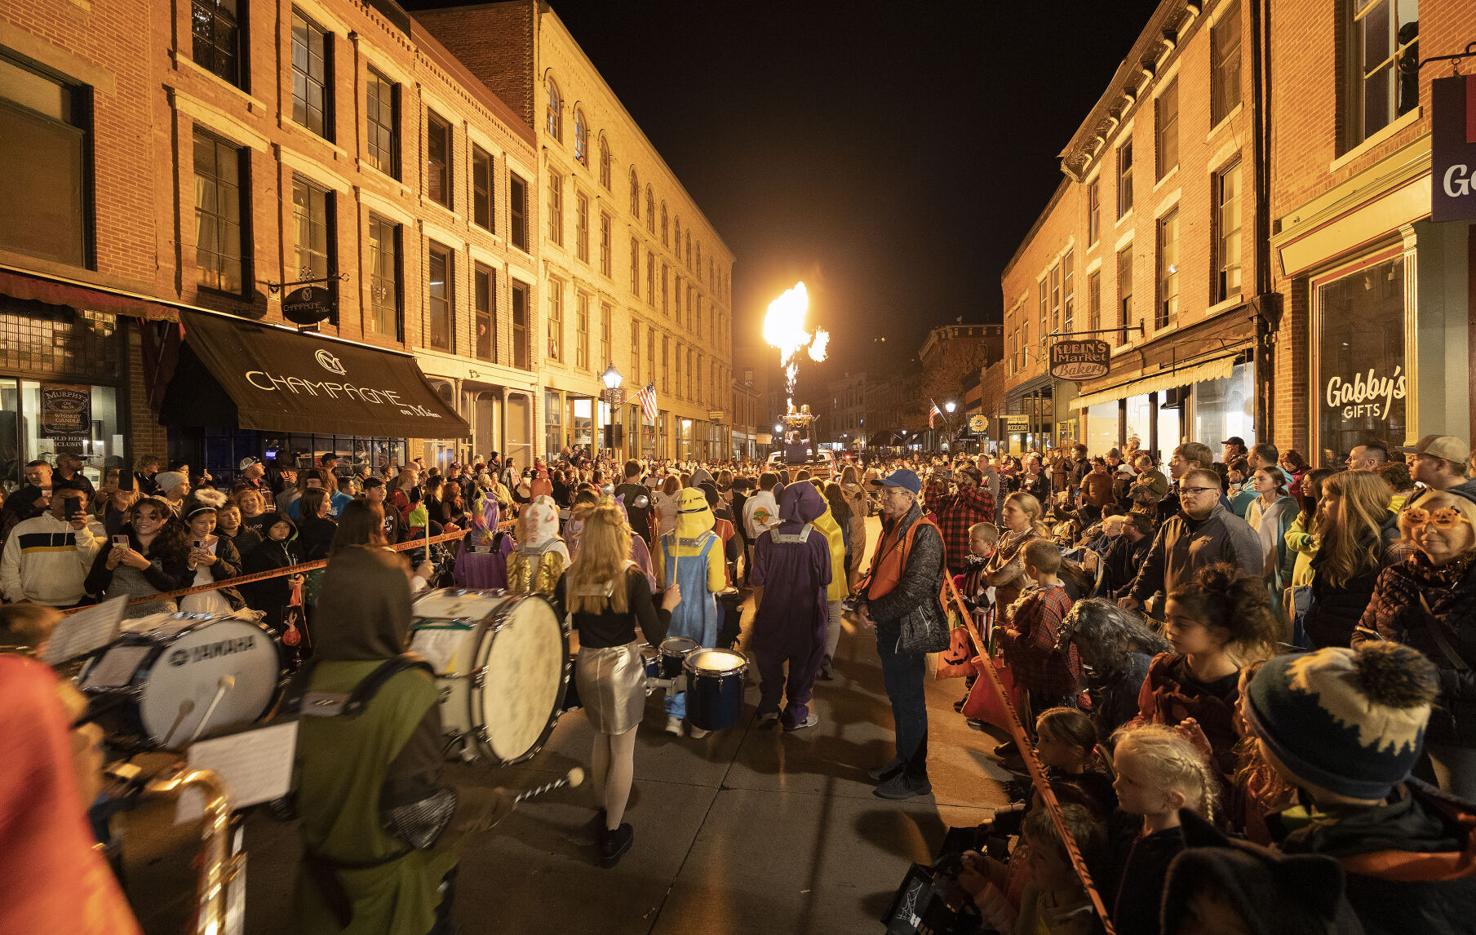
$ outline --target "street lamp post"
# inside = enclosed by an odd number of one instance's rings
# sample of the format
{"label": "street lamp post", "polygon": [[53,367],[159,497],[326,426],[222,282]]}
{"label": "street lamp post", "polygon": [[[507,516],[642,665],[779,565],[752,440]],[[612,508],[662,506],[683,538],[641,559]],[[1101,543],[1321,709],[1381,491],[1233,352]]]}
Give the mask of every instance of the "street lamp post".
{"label": "street lamp post", "polygon": [[623,377],[612,361],[600,378],[605,386],[604,396],[607,407],[607,423],[605,427],[605,448],[613,450],[624,446],[616,442],[617,408],[624,405],[624,394],[621,388]]}

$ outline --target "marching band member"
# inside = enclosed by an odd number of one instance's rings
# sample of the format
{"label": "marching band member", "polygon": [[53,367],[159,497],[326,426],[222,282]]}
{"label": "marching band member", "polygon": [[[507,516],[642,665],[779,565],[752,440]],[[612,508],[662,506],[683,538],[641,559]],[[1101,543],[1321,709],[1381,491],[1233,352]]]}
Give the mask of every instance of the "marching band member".
{"label": "marching band member", "polygon": [[[672,614],[671,635],[688,637],[703,647],[716,647],[721,617],[715,594],[727,587],[726,570],[721,542],[714,531],[715,517],[702,490],[694,488],[684,488],[676,496],[675,528],[663,534],[659,542],[658,567],[661,581],[667,586],[678,584],[685,598]],[[676,692],[666,698],[667,732],[681,737],[686,710],[685,692]],[[707,734],[706,730],[691,725],[689,735],[699,739]]]}

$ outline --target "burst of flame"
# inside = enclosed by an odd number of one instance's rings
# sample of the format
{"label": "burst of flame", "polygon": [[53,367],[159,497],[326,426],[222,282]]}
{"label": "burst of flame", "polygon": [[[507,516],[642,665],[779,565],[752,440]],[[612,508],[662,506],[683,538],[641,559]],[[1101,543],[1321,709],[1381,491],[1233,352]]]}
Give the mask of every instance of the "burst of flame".
{"label": "burst of flame", "polygon": [[804,325],[809,305],[807,290],[803,282],[799,282],[769,305],[764,322],[763,333],[765,342],[779,350],[780,362],[785,371],[789,409],[793,408],[792,398],[798,367],[796,357],[801,350],[807,349],[811,359],[817,362],[825,361],[829,335],[824,329],[817,329],[813,335]]}

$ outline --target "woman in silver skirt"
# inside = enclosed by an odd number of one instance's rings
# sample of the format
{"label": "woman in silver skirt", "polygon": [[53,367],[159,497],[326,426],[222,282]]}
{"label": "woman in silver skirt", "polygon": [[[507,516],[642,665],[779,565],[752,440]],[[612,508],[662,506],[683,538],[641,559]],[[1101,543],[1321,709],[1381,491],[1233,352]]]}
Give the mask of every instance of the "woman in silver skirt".
{"label": "woman in silver skirt", "polygon": [[584,709],[595,731],[591,773],[600,812],[596,819],[601,829],[601,864],[612,868],[633,844],[633,827],[622,821],[633,781],[636,730],[645,707],[645,674],[637,628],[645,641],[657,646],[665,638],[672,610],[681,601],[680,588],[673,586],[663,593],[659,610],[653,603],[649,580],[630,558],[631,530],[617,504],[606,497],[587,515],[576,559],[559,580],[554,595],[556,605],[569,614],[581,645],[575,667],[576,686]]}

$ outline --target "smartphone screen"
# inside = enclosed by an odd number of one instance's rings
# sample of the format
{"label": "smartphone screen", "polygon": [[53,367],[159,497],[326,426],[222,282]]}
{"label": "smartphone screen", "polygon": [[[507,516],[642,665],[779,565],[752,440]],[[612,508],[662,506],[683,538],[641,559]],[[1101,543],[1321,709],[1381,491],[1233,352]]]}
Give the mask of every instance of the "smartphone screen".
{"label": "smartphone screen", "polygon": [[129,537],[125,534],[117,534],[112,537],[112,542],[114,546],[125,548],[130,547]]}
{"label": "smartphone screen", "polygon": [[196,539],[193,543],[193,548],[197,550],[203,550],[205,546],[204,540]]}

